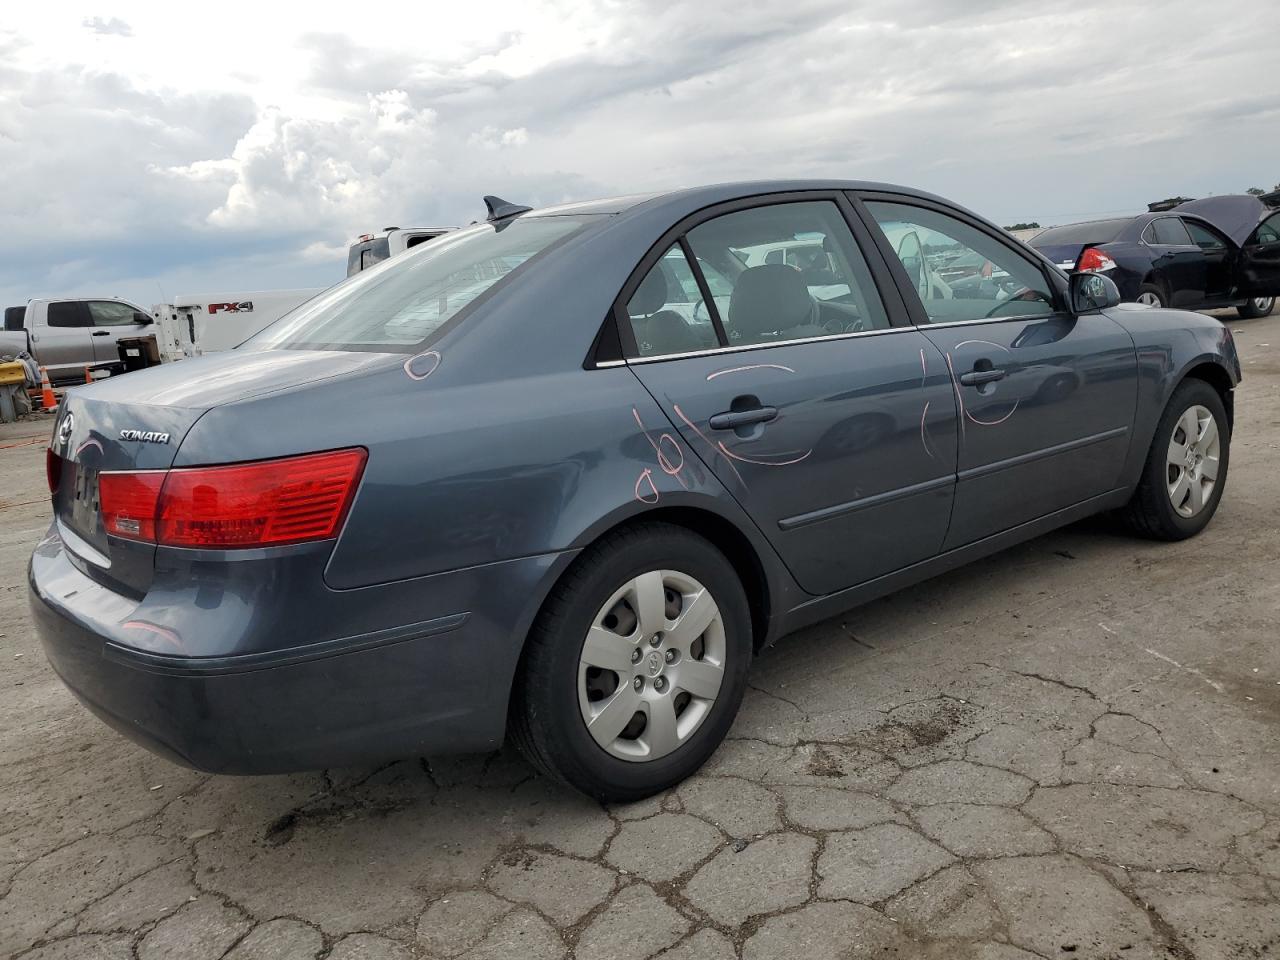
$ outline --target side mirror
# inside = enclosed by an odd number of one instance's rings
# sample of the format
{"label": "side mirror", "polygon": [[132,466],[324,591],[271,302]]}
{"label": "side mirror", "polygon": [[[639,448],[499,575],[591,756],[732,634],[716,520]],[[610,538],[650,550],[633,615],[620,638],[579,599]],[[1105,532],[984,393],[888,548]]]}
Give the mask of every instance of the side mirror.
{"label": "side mirror", "polygon": [[134,311],[134,322],[141,324],[151,324],[155,322],[153,317],[140,311]]}
{"label": "side mirror", "polygon": [[1105,276],[1098,273],[1088,272],[1075,272],[1070,275],[1069,282],[1070,301],[1074,313],[1079,314],[1087,313],[1116,306],[1121,302],[1121,296],[1118,288],[1114,282]]}

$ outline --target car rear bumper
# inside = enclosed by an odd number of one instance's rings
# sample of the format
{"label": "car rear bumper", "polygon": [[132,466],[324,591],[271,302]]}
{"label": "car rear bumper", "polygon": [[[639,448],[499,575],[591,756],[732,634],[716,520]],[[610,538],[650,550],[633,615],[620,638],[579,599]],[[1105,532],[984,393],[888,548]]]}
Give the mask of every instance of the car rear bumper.
{"label": "car rear bumper", "polygon": [[[147,603],[119,595],[84,574],[72,562],[54,530],[35,551],[29,570],[29,598],[35,624],[52,668],[78,699],[107,724],[152,751],[189,766],[214,773],[272,773],[370,763],[410,756],[492,750],[502,742],[507,704],[523,638],[536,605],[523,610],[567,558],[561,554],[488,565],[416,581],[418,592],[449,601],[484,596],[521,599],[521,604],[497,602],[498,612],[443,608],[437,617],[300,644],[289,642],[244,654],[196,656],[138,648],[120,626],[139,623],[138,610]],[[358,605],[378,600],[362,590],[342,599]],[[388,600],[400,585],[368,589]],[[204,619],[218,612],[191,607],[189,616]],[[257,621],[232,618],[229,628]],[[178,634],[171,620],[165,631]]]}

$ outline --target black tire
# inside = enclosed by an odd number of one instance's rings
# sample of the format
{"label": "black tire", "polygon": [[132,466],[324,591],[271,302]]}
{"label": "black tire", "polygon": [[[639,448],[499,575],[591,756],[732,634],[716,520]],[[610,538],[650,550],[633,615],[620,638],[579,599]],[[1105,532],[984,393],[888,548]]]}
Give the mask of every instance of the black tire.
{"label": "black tire", "polygon": [[1162,288],[1154,284],[1147,283],[1141,285],[1138,292],[1138,299],[1145,295],[1149,295],[1155,297],[1158,302],[1150,305],[1161,308],[1169,306],[1168,297]]}
{"label": "black tire", "polygon": [[[1174,392],[1157,426],[1139,484],[1130,501],[1121,511],[1122,518],[1132,531],[1147,538],[1168,541],[1184,540],[1197,534],[1212,520],[1225,488],[1229,466],[1230,434],[1225,406],[1217,390],[1203,380],[1186,379]],[[1206,408],[1214,418],[1220,442],[1218,475],[1212,491],[1200,512],[1189,518],[1182,516],[1176,511],[1169,495],[1167,453],[1180,419],[1195,404]]]}
{"label": "black tire", "polygon": [[1237,308],[1238,315],[1243,319],[1256,319],[1268,316],[1274,311],[1276,297],[1265,298],[1262,303],[1258,304],[1258,298],[1252,299]]}
{"label": "black tire", "polygon": [[[751,619],[746,595],[731,563],[710,542],[683,528],[662,522],[644,522],[616,531],[589,547],[578,557],[549,595],[530,631],[515,688],[509,725],[511,739],[537,770],[589,796],[605,802],[628,802],[645,798],[681,782],[703,765],[727,734],[744,696],[753,648]],[[703,721],[684,743],[667,755],[648,761],[623,760],[605,751],[589,733],[578,702],[579,663],[584,640],[600,607],[627,581],[651,570],[677,570],[699,581],[712,595],[724,620],[725,646],[724,680]]]}

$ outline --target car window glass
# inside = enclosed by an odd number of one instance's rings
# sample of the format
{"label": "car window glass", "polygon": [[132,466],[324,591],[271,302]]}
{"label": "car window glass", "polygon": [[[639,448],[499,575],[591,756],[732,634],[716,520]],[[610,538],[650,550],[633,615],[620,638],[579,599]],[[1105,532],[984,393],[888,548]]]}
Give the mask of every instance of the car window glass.
{"label": "car window glass", "polygon": [[134,317],[136,310],[132,306],[122,303],[106,301],[91,301],[88,306],[92,325],[97,327],[133,324],[137,322]]}
{"label": "car window glass", "polygon": [[932,323],[945,323],[1003,317],[1047,315],[1054,312],[1054,297],[1042,270],[993,237],[953,217],[928,209],[897,203],[873,201],[866,204],[902,264]]}
{"label": "car window glass", "polygon": [[639,356],[661,356],[717,347],[719,343],[709,310],[703,299],[693,272],[680,246],[674,243],[649,271],[628,301],[627,312]]}
{"label": "car window glass", "polygon": [[[699,263],[705,265],[716,311],[731,346],[770,343],[887,328],[890,324],[864,258],[838,207],[830,200],[767,205],[726,214],[698,225],[688,233],[688,243]],[[712,282],[712,269],[720,280]]]}
{"label": "car window glass", "polygon": [[559,242],[601,220],[601,215],[521,217],[496,223],[479,224],[453,232],[359,272],[308,301],[246,342],[240,349],[316,349],[412,352],[424,349],[450,320],[497,283],[517,282],[519,275],[536,267],[530,261]]}
{"label": "car window glass", "polygon": [[1226,242],[1212,230],[1192,221],[1185,221],[1185,225],[1189,232],[1193,242],[1206,252],[1217,252],[1226,248]]}
{"label": "car window glass", "polygon": [[65,302],[50,302],[47,307],[47,324],[51,327],[81,327],[86,325],[80,303],[75,301],[67,301]]}
{"label": "car window glass", "polygon": [[1260,224],[1250,239],[1249,244],[1269,244],[1280,243],[1280,213],[1275,213]]}
{"label": "car window glass", "polygon": [[1175,217],[1163,217],[1153,222],[1155,242],[1162,245],[1191,245],[1192,241],[1185,227],[1180,219]]}

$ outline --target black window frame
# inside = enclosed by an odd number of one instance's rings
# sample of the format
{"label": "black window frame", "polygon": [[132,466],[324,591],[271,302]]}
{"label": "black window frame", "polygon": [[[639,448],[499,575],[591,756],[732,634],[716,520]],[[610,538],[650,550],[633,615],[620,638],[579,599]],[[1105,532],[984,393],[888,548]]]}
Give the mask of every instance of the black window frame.
{"label": "black window frame", "polygon": [[[610,336],[598,335],[596,344],[618,343],[622,356],[614,358],[594,352],[591,367],[613,366],[625,363],[652,363],[717,353],[741,352],[778,346],[884,334],[913,327],[896,283],[875,240],[855,211],[845,191],[837,189],[822,189],[757,194],[709,206],[683,217],[661,234],[633,269],[614,300],[607,319],[615,328]],[[834,203],[868,269],[874,289],[890,325],[880,329],[802,338],[776,343],[730,344],[700,264],[687,241],[687,234],[698,225],[731,213],[788,203],[825,201]],[[680,246],[690,266],[705,302],[719,341],[717,346],[694,351],[648,357],[640,355],[626,307],[632,296],[654,265],[674,245]]]}
{"label": "black window frame", "polygon": [[[994,323],[1038,321],[1056,317],[1071,318],[1076,316],[1069,303],[1069,284],[1063,272],[1032,248],[1015,240],[1004,231],[955,206],[912,194],[877,190],[848,191],[854,209],[869,228],[874,227],[872,235],[881,256],[887,263],[915,326],[921,328]],[[880,202],[917,207],[950,217],[984,234],[1040,272],[1053,299],[1053,312],[947,321],[935,321],[930,318],[906,271],[876,219],[866,207],[864,202]]]}

